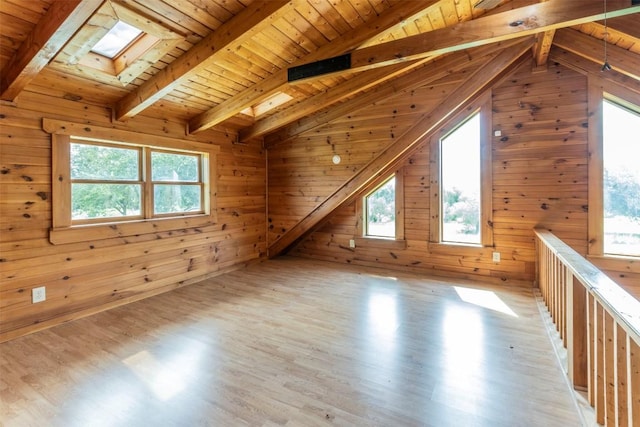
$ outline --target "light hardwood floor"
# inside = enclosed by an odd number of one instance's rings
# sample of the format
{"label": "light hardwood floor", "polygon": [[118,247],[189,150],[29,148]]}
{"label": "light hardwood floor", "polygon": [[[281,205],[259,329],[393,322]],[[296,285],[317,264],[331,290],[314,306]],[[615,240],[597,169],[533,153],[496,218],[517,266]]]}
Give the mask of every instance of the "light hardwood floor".
{"label": "light hardwood floor", "polygon": [[0,344],[0,418],[3,426],[318,426],[579,426],[581,422],[548,338],[531,290],[488,286],[388,272],[384,270],[282,257],[103,313]]}

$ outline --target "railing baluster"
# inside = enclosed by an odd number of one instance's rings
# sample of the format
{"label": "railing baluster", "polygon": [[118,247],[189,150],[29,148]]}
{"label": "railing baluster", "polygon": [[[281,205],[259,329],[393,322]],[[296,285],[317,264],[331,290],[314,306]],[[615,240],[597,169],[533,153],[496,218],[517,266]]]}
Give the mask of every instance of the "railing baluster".
{"label": "railing baluster", "polygon": [[587,290],[586,295],[587,304],[586,305],[588,328],[588,337],[587,341],[588,351],[588,399],[591,406],[595,407],[595,382],[596,384],[595,375],[596,366],[595,357],[595,337],[597,332],[595,326],[595,300]]}
{"label": "railing baluster", "polygon": [[631,402],[629,406],[629,419],[630,425],[635,426],[640,425],[640,344],[630,339],[628,340],[629,358],[629,376],[628,380],[629,386],[629,391]]}
{"label": "railing baluster", "polygon": [[616,328],[614,326],[614,320],[605,310],[604,315],[604,371],[606,411],[605,418],[605,426],[616,426],[616,394],[615,389],[616,381],[615,368],[616,364],[615,343]]}
{"label": "railing baluster", "polygon": [[628,416],[628,369],[627,362],[628,356],[627,335],[621,326],[616,325],[616,372],[615,370],[616,378],[615,392],[616,390],[617,424],[618,427],[629,427]]}
{"label": "railing baluster", "polygon": [[595,308],[595,329],[596,333],[595,340],[596,363],[595,368],[595,405],[596,421],[600,424],[605,424],[605,398],[604,375],[604,362],[605,358],[604,351],[604,310],[596,301]]}

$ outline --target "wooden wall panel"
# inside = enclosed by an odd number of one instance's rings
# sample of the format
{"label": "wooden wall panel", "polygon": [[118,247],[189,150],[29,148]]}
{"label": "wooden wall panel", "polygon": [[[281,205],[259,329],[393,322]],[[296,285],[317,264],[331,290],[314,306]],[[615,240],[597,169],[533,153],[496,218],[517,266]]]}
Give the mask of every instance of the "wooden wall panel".
{"label": "wooden wall panel", "polygon": [[[266,213],[265,155],[258,143],[235,145],[231,142],[235,136],[215,131],[204,132],[193,139],[218,145],[221,149],[217,157],[218,196],[217,200],[218,223],[213,226],[53,246],[47,238],[51,224],[51,137],[41,129],[43,117],[110,126],[111,110],[93,105],[51,98],[46,95],[25,91],[15,105],[0,105],[0,340],[89,313],[173,288],[245,263],[266,254]],[[123,129],[183,139],[185,134],[184,123],[140,116],[126,124],[117,124]],[[46,285],[47,301],[31,304],[31,288]]]}
{"label": "wooden wall panel", "polygon": [[[532,65],[526,64],[492,90],[492,127],[503,134],[492,139],[494,248],[465,251],[453,250],[449,253],[433,250],[428,243],[430,211],[429,202],[429,144],[423,144],[404,165],[405,223],[406,249],[385,250],[369,246],[349,247],[349,240],[356,236],[357,217],[354,204],[341,208],[318,230],[291,251],[292,255],[402,270],[406,269],[460,277],[529,285],[535,278],[535,252],[533,227],[546,227],[581,253],[587,252],[587,80],[585,76],[559,65],[549,65],[548,71],[531,73]],[[321,201],[337,184],[336,167],[316,165],[321,158],[328,162],[332,153],[342,154],[340,145],[333,145],[334,141],[343,140],[345,135],[375,122],[375,129],[391,124],[398,115],[426,114],[447,95],[450,87],[438,87],[439,97],[433,87],[420,89],[407,97],[387,100],[338,120],[318,131],[324,140],[312,135],[304,135],[289,144],[269,152],[269,219],[283,229],[313,209],[315,196]],[[638,266],[630,264],[625,272],[602,268],[631,292],[638,291]],[[345,179],[363,164],[347,162],[338,168]],[[373,156],[378,146],[364,138],[353,142]],[[294,174],[288,177],[281,174],[273,164],[286,164]],[[491,257],[494,250],[501,253],[501,263],[493,263]],[[273,229],[268,238],[277,238],[278,231]],[[316,180],[306,172],[313,169]],[[307,182],[316,182],[313,186],[305,186]]]}

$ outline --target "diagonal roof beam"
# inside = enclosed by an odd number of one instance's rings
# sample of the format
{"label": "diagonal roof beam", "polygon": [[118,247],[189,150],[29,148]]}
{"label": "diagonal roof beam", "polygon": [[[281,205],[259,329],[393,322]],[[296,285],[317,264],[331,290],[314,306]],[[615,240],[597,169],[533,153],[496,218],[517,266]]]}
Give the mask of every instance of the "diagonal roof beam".
{"label": "diagonal roof beam", "polygon": [[311,131],[345,115],[362,109],[381,99],[389,98],[440,79],[471,65],[484,60],[486,56],[504,49],[520,41],[507,41],[470,50],[458,52],[442,57],[435,58],[422,67],[415,70],[390,84],[378,86],[371,90],[341,104],[332,106],[316,112],[316,114],[302,118],[275,133],[268,135],[265,139],[265,148],[270,148],[278,144],[290,141],[300,135]]}
{"label": "diagonal roof beam", "polygon": [[[602,1],[598,0],[579,1],[551,0],[548,1],[460,23],[456,25],[357,50],[351,52],[351,67],[341,73],[350,73],[399,63],[506,40],[599,20],[604,18]],[[607,17],[616,17],[640,12],[640,6],[631,6],[630,0],[609,0]],[[324,77],[321,75],[314,78]]]}
{"label": "diagonal roof beam", "polygon": [[190,76],[198,72],[219,55],[240,45],[257,33],[262,31],[285,13],[293,8],[295,1],[285,0],[263,0],[253,3],[202,40],[138,87],[117,102],[115,109],[115,115],[118,120],[130,118],[138,114],[172,91]]}
{"label": "diagonal roof beam", "polygon": [[1,72],[0,85],[0,99],[13,101],[20,93],[64,46],[75,33],[96,10],[101,5],[103,0],[57,0],[52,3],[46,13],[36,25]]}
{"label": "diagonal roof beam", "polygon": [[[402,22],[433,5],[438,0],[430,0],[426,1],[402,1],[390,8],[374,19],[346,33],[315,51],[297,61],[293,65],[300,65],[306,62],[312,62],[328,56],[333,56],[354,49],[366,41]],[[189,133],[195,133],[214,126],[235,115],[246,108],[250,107],[282,89],[287,83],[287,70],[283,69],[253,86],[249,87],[226,101],[192,119],[189,124]]]}
{"label": "diagonal roof beam", "polygon": [[[599,40],[573,29],[562,29],[557,32],[554,41],[555,45],[567,51],[574,53],[601,65],[604,61],[604,54],[603,41]],[[640,55],[633,53],[614,45],[607,45],[607,51],[608,61],[615,70],[636,80],[640,81]]]}
{"label": "diagonal roof beam", "polygon": [[367,185],[381,175],[389,172],[395,168],[411,154],[412,150],[420,144],[424,137],[462,108],[470,100],[491,86],[516,64],[526,56],[527,51],[531,50],[532,40],[528,40],[504,50],[493,59],[479,68],[447,98],[431,112],[427,114],[413,126],[379,154],[302,219],[286,232],[276,241],[269,246],[269,257],[275,257],[309,234],[328,215],[336,209],[346,203]]}

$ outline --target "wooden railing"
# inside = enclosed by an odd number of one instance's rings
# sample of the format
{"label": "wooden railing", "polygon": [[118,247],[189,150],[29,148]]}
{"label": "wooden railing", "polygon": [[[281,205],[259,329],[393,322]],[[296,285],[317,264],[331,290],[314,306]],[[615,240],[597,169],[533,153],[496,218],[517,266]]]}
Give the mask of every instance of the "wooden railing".
{"label": "wooden railing", "polygon": [[574,250],[548,231],[537,229],[537,278],[540,291],[567,351],[568,375],[574,387],[587,392],[589,403],[594,407],[597,422],[606,426],[627,427],[640,427],[640,302],[624,290],[597,268]]}

